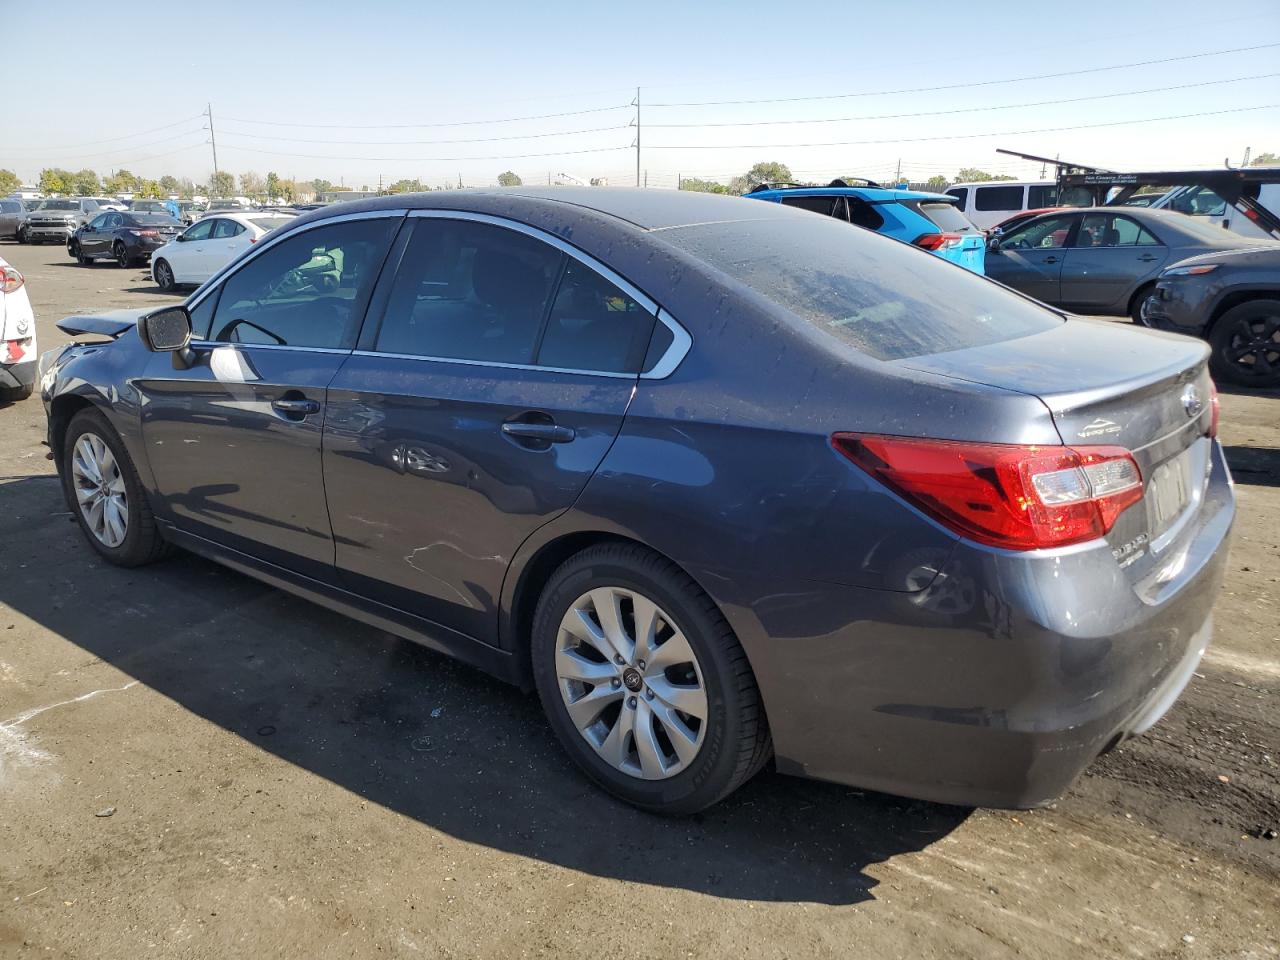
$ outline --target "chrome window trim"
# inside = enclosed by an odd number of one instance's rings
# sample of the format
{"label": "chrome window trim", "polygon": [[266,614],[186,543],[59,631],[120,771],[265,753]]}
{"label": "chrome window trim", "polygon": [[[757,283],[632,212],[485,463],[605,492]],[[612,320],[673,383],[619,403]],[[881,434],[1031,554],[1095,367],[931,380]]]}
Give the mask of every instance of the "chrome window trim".
{"label": "chrome window trim", "polygon": [[255,259],[285,240],[309,230],[338,223],[359,220],[383,218],[391,219],[404,217],[408,211],[402,208],[338,215],[310,222],[295,230],[290,230],[269,240],[249,247],[246,255],[234,257],[207,280],[183,304],[189,312],[198,307],[200,303],[213,293],[216,288],[233,267],[239,268]]}
{"label": "chrome window trim", "polygon": [[[603,263],[558,236],[521,222],[487,214],[447,209],[411,210],[407,216],[411,219],[419,218],[464,220],[489,224],[524,234],[551,245],[607,279],[638,303],[673,333],[673,341],[667,350],[649,370],[638,373],[640,379],[663,379],[673,373],[692,347],[692,337],[669,313],[641,290]],[[533,365],[381,353],[369,351],[370,355],[393,356],[402,359],[418,359],[492,366],[511,369],[540,370],[565,373],[601,376],[634,378],[638,374],[560,368]]]}
{"label": "chrome window trim", "polygon": [[385,358],[493,368],[537,372],[579,375],[630,380],[634,381],[638,375],[634,373],[612,372],[582,369],[565,368],[483,360],[428,356],[365,350],[354,350],[351,355],[372,358]]}
{"label": "chrome window trim", "polygon": [[353,352],[350,348],[331,348],[284,344],[262,344],[239,341],[211,341],[199,339],[194,339],[189,343],[192,348],[205,349],[230,348],[298,351],[325,354],[338,354],[347,355]]}

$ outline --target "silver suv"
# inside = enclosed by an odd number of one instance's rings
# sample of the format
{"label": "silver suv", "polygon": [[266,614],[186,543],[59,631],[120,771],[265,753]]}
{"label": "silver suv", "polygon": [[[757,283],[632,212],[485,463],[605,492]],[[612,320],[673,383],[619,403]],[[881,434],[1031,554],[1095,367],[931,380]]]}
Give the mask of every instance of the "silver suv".
{"label": "silver suv", "polygon": [[102,204],[97,198],[47,198],[27,216],[26,220],[19,228],[19,242],[42,243],[50,240],[64,245],[78,227],[102,211]]}

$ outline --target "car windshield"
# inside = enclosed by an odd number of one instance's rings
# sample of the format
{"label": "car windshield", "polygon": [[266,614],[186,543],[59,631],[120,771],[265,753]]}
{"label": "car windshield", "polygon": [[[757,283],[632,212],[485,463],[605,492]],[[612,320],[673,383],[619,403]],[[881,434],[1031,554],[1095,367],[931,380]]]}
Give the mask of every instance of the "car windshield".
{"label": "car windshield", "polygon": [[44,210],[63,210],[74,211],[80,209],[79,201],[58,199],[46,200],[39,209]]}
{"label": "car windshield", "polygon": [[289,221],[292,218],[282,217],[266,217],[262,218],[250,218],[249,222],[261,229],[269,231]]}
{"label": "car windshield", "polygon": [[665,230],[663,238],[847,346],[884,361],[986,345],[1050,330],[1063,322],[1061,317],[1010,291],[911,246],[819,217],[772,219],[696,225]]}

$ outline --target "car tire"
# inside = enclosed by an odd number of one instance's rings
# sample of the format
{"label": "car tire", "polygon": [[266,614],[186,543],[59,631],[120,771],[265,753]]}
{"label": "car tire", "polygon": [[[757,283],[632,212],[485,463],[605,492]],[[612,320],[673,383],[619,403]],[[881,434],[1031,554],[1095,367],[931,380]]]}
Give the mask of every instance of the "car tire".
{"label": "car tire", "polygon": [[166,293],[173,292],[176,287],[176,283],[172,269],[165,259],[160,259],[155,262],[152,272],[154,279],[160,290]]}
{"label": "car tire", "polygon": [[1244,387],[1269,388],[1280,386],[1280,300],[1261,299],[1245,302],[1223,313],[1213,324],[1208,337],[1211,350],[1210,369],[1216,379]]}
{"label": "car tire", "polygon": [[31,245],[41,245],[43,241],[39,237],[28,234],[28,240],[27,242]]}
{"label": "car tire", "polygon": [[[610,793],[642,809],[661,814],[688,815],[713,805],[758,772],[771,756],[772,745],[758,688],[746,655],[715,603],[675,564],[637,544],[609,543],[589,548],[568,559],[551,575],[537,603],[531,638],[532,669],[539,697],[557,739],[587,776]],[[649,610],[663,642],[650,645],[648,664],[635,644],[635,619],[641,610]],[[607,634],[594,602],[601,596],[619,612],[611,621],[621,628]],[[620,660],[608,636],[619,637],[628,657]],[[585,623],[596,625],[591,644],[579,635]],[[595,643],[615,651],[613,658],[600,653]],[[663,656],[669,642],[674,652]]]}
{"label": "car tire", "polygon": [[127,249],[123,243],[117,241],[113,247],[113,254],[119,267],[123,269],[129,268],[133,263],[133,259],[129,255]]}
{"label": "car tire", "polygon": [[1151,328],[1142,315],[1142,306],[1155,290],[1155,284],[1151,283],[1141,287],[1134,295],[1130,302],[1128,313],[1133,323],[1143,327]]}
{"label": "car tire", "polygon": [[26,385],[10,388],[0,388],[0,402],[10,403],[22,401],[30,397],[34,391],[34,384],[28,384]]}
{"label": "car tire", "polygon": [[80,266],[88,266],[92,265],[92,258],[88,257],[83,251],[80,243],[73,243],[71,251],[72,255]]}
{"label": "car tire", "polygon": [[65,499],[85,537],[100,556],[118,566],[133,567],[156,561],[169,553],[169,546],[161,536],[140,478],[119,436],[102,413],[95,409],[83,409],[71,419],[63,439],[60,475]]}

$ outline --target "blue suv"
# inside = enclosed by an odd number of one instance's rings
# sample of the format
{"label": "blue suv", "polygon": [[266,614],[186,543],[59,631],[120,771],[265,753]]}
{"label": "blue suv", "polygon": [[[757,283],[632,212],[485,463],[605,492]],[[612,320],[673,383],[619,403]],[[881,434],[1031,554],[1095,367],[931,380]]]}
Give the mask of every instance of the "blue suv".
{"label": "blue suv", "polygon": [[844,179],[835,179],[827,187],[809,187],[796,184],[764,183],[752,190],[746,197],[797,207],[843,220],[922,248],[980,275],[985,275],[986,236],[957,208],[956,198],[941,194],[884,188],[872,181],[860,181],[865,186],[852,186]]}

